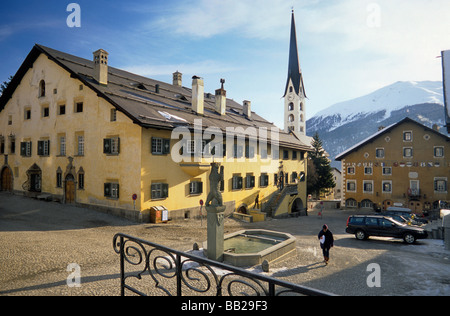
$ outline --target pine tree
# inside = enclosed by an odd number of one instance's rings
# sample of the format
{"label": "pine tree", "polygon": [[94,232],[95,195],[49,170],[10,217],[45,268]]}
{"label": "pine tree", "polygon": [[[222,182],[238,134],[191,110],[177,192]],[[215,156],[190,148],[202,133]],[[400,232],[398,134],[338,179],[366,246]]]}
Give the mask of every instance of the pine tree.
{"label": "pine tree", "polygon": [[309,155],[308,172],[308,194],[316,194],[318,197],[323,192],[336,186],[333,175],[331,171],[332,170],[329,159],[325,155],[325,151],[322,146],[322,141],[319,136],[317,132],[313,137],[313,140],[311,144],[314,149]]}
{"label": "pine tree", "polygon": [[8,81],[4,81],[1,85],[0,83],[0,95],[4,94],[3,93],[6,89],[10,83],[13,78],[11,75],[8,79]]}

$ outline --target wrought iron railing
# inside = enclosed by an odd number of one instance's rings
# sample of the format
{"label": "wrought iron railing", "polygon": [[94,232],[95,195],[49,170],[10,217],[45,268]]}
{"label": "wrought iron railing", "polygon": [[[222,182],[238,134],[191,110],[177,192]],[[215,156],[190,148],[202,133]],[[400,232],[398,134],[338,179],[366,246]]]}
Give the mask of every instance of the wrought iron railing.
{"label": "wrought iron railing", "polygon": [[299,295],[316,296],[329,296],[333,294],[258,274],[222,263],[214,261],[192,254],[179,251],[138,238],[121,233],[114,236],[113,243],[114,251],[120,255],[120,267],[121,295],[124,296],[126,290],[138,295],[147,296],[167,295],[174,296],[193,296],[197,295],[218,296],[236,296],[240,295],[257,296]]}

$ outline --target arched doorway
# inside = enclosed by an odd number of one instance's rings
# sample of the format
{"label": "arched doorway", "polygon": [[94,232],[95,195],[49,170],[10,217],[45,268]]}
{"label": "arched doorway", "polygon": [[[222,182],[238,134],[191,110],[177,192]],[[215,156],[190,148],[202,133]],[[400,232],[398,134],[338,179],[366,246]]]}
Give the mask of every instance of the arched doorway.
{"label": "arched doorway", "polygon": [[297,213],[302,211],[304,210],[304,206],[303,202],[301,198],[296,198],[292,204],[291,208],[291,212],[293,213]]}
{"label": "arched doorway", "polygon": [[423,210],[422,203],[420,201],[416,200],[410,200],[408,206],[412,211],[413,213],[417,214],[421,214]]}
{"label": "arched doorway", "polygon": [[68,174],[65,179],[65,188],[64,192],[65,196],[65,203],[71,203],[75,202],[75,180],[73,175],[72,174]]}
{"label": "arched doorway", "polygon": [[38,193],[41,192],[42,184],[42,172],[40,168],[37,164],[33,164],[27,171],[27,181],[24,185],[24,189],[28,190],[30,192],[34,192]]}
{"label": "arched doorway", "polygon": [[10,191],[10,193],[13,189],[13,178],[11,169],[8,167],[4,167],[2,171],[1,170],[0,179],[1,179],[0,184],[0,190],[3,191]]}
{"label": "arched doorway", "polygon": [[383,203],[383,210],[385,210],[389,207],[393,205],[393,201],[391,200],[384,200]]}
{"label": "arched doorway", "polygon": [[248,214],[248,210],[246,205],[244,204],[242,204],[239,208],[238,206],[237,212],[243,214]]}

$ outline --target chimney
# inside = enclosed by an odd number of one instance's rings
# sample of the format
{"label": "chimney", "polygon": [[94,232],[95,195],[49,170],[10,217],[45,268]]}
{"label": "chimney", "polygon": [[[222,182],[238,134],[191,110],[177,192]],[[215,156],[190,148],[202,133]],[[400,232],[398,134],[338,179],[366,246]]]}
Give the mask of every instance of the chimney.
{"label": "chimney", "polygon": [[108,81],[108,55],[109,55],[105,50],[101,49],[99,49],[93,53],[94,61],[94,78],[98,83],[103,85],[107,85]]}
{"label": "chimney", "polygon": [[244,116],[246,116],[249,120],[251,117],[251,101],[245,100],[243,102],[243,112]]}
{"label": "chimney", "polygon": [[204,82],[202,78],[193,75],[192,80],[192,110],[198,114],[204,115]]}
{"label": "chimney", "polygon": [[226,111],[226,90],[224,90],[224,86],[225,80],[223,79],[220,80],[221,84],[221,88],[216,90],[215,93],[215,108],[217,112],[221,115],[225,115]]}
{"label": "chimney", "polygon": [[173,74],[173,85],[175,86],[182,87],[182,73],[181,73],[177,71],[174,73]]}
{"label": "chimney", "polygon": [[436,124],[433,124],[432,127],[433,130],[437,132],[440,132],[440,126]]}

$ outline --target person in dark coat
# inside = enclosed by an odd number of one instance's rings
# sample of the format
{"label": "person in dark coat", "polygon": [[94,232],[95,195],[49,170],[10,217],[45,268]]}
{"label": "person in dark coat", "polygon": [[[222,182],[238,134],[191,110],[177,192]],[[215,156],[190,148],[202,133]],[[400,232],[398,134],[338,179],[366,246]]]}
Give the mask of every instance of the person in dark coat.
{"label": "person in dark coat", "polygon": [[334,241],[333,235],[331,231],[329,230],[327,225],[323,225],[323,229],[319,232],[318,236],[319,242],[320,240],[320,245],[323,251],[324,261],[327,266],[329,259],[329,252],[331,247],[333,247]]}

